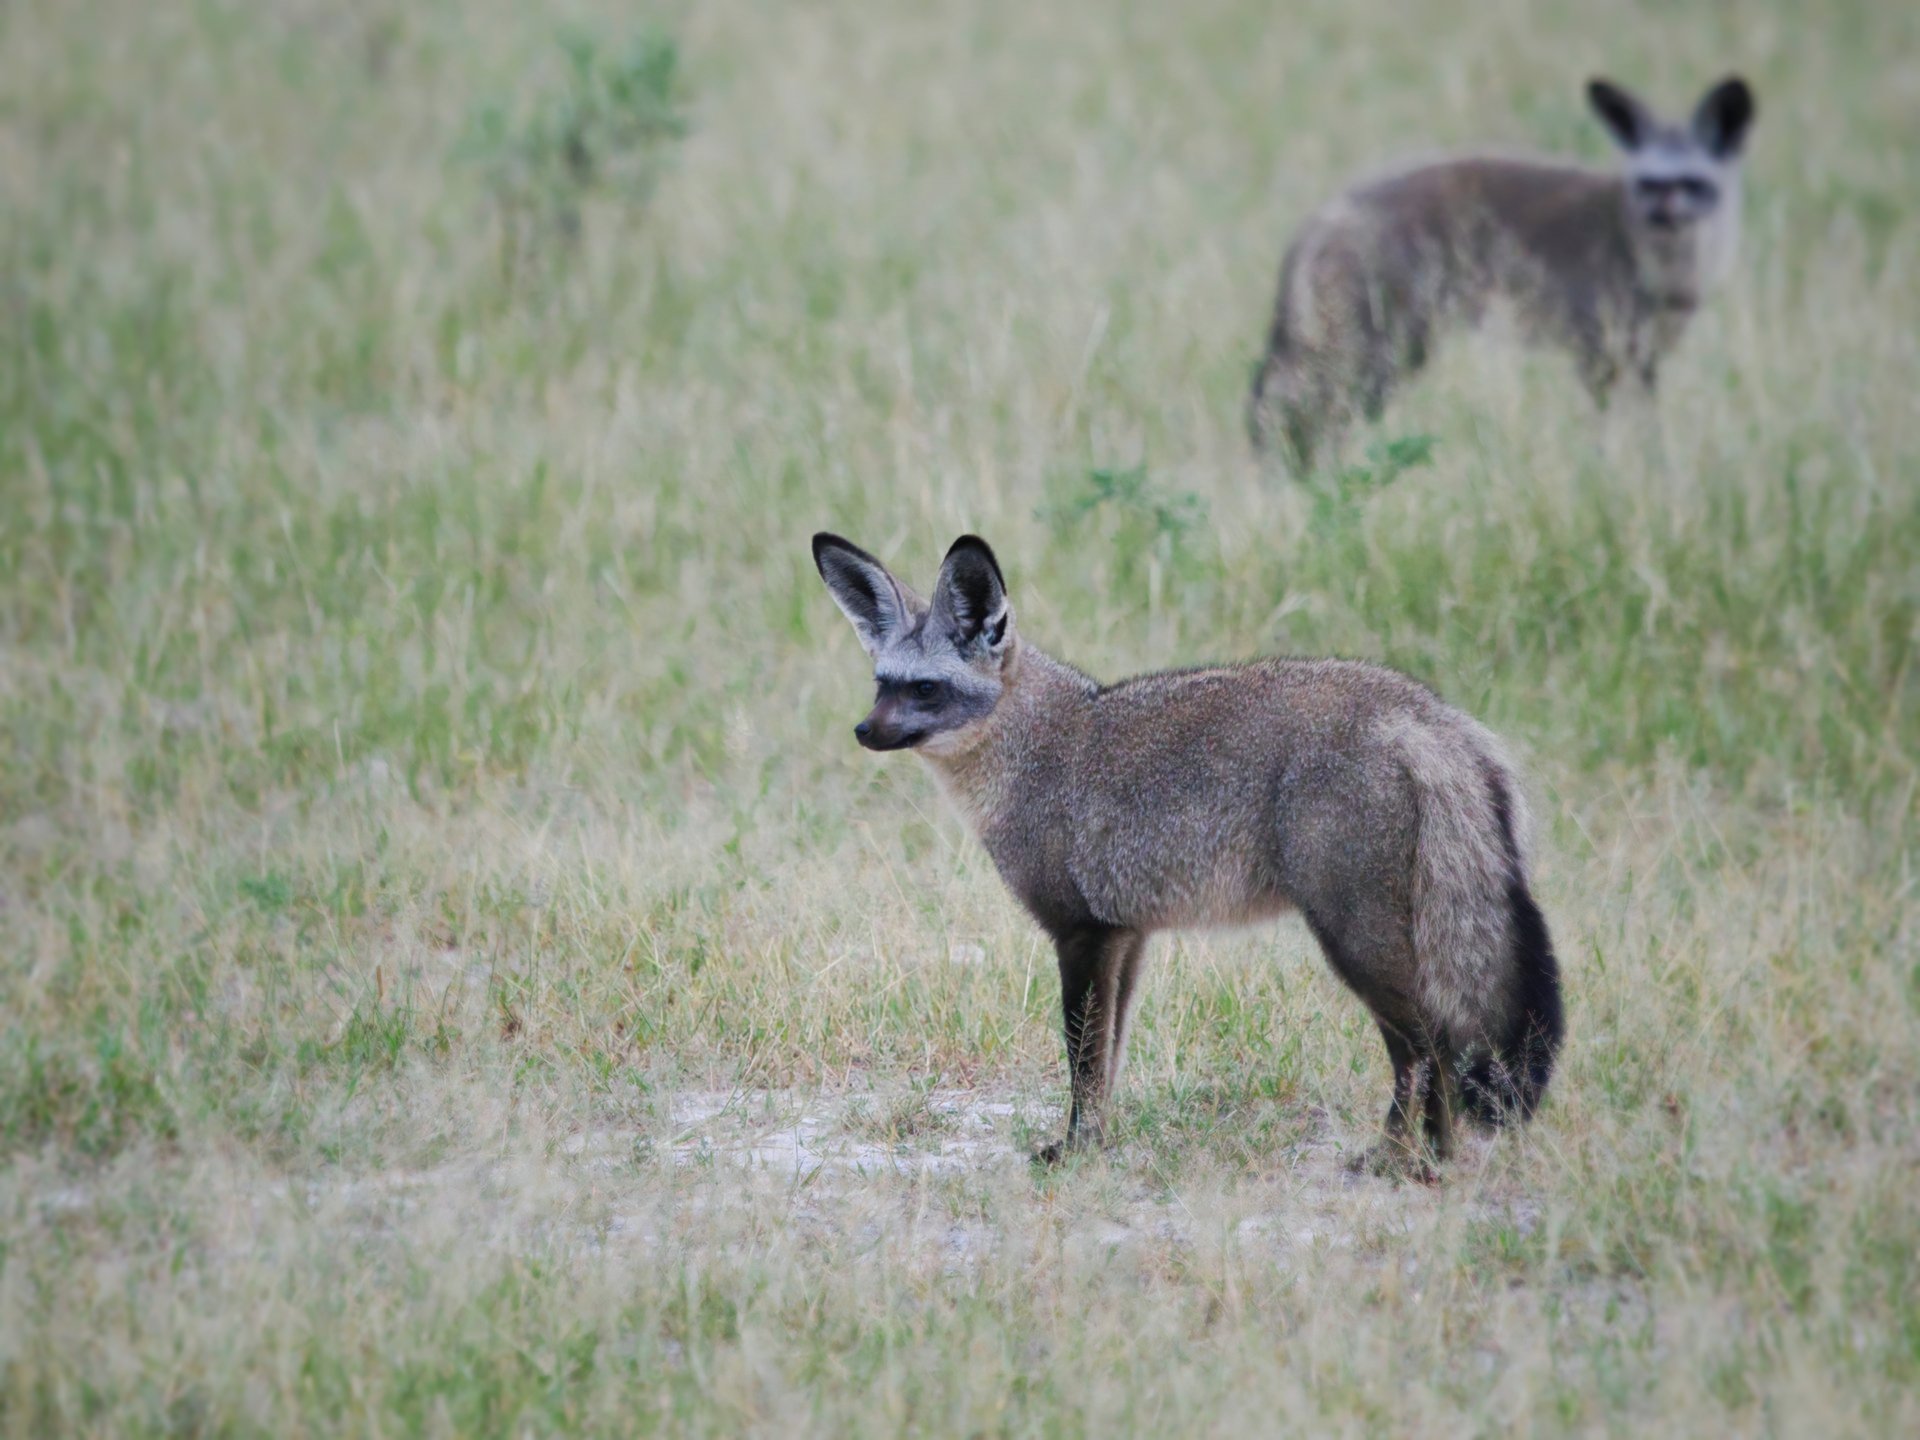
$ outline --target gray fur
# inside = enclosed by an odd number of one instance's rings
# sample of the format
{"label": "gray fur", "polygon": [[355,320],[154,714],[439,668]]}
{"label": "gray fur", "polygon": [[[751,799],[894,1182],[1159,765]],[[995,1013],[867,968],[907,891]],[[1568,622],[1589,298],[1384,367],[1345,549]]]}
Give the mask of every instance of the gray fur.
{"label": "gray fur", "polygon": [[[982,542],[966,536],[950,554],[935,596],[881,637],[874,666],[893,686],[933,680],[964,699],[964,715],[902,713],[885,695],[858,732],[870,748],[917,748],[987,850],[1006,884],[1057,943],[1074,1097],[1066,1144],[1095,1138],[1121,1062],[1145,939],[1159,930],[1249,923],[1300,911],[1338,973],[1374,1010],[1396,1070],[1390,1139],[1404,1150],[1413,1113],[1424,1108],[1429,1140],[1444,1155],[1459,1063],[1484,1051],[1515,1072],[1523,1112],[1539,1097],[1560,1031],[1557,977],[1543,927],[1526,933],[1516,895],[1539,922],[1527,892],[1520,785],[1496,741],[1482,726],[1399,673],[1356,661],[1282,659],[1148,676],[1106,687],[1029,645],[1017,634],[996,564],[971,616],[956,628],[940,597],[959,556],[992,558]],[[845,542],[822,534],[814,551],[831,589]]]}
{"label": "gray fur", "polygon": [[1741,204],[1739,161],[1755,108],[1746,83],[1731,77],[1708,92],[1687,124],[1664,123],[1638,99],[1604,80],[1590,82],[1589,101],[1624,153],[1621,168],[1605,172],[1534,158],[1481,154],[1424,164],[1360,183],[1307,219],[1285,253],[1266,353],[1248,401],[1248,427],[1256,449],[1280,441],[1300,471],[1332,447],[1355,417],[1378,418],[1395,387],[1423,368],[1447,330],[1477,324],[1499,303],[1511,310],[1527,340],[1569,350],[1590,393],[1602,405],[1623,375],[1650,394],[1659,370],[1697,309],[1730,269],[1737,244]]}

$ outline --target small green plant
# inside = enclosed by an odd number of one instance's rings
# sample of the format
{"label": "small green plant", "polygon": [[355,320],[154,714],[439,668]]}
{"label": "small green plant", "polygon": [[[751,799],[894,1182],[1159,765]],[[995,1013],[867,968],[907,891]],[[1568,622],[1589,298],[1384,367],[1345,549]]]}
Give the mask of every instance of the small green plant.
{"label": "small green plant", "polygon": [[1347,466],[1332,474],[1309,483],[1314,497],[1312,524],[1316,531],[1327,531],[1355,518],[1366,497],[1396,482],[1406,472],[1430,465],[1437,438],[1419,433],[1369,445],[1364,463]]}
{"label": "small green plant", "polygon": [[1096,467],[1085,472],[1085,487],[1037,509],[1037,517],[1057,530],[1066,530],[1102,509],[1116,512],[1135,522],[1143,522],[1150,536],[1173,545],[1206,520],[1206,503],[1192,492],[1168,493],[1151,484],[1145,464],[1123,469]]}
{"label": "small green plant", "polygon": [[681,108],[679,53],[675,40],[658,30],[644,30],[616,51],[591,31],[570,27],[556,37],[566,65],[559,82],[518,107],[491,101],[476,108],[459,153],[481,170],[500,210],[509,269],[530,248],[538,231],[553,231],[569,244],[579,236],[583,203],[592,194],[606,194],[637,205],[646,202],[659,176],[666,148],[685,134],[686,124]]}
{"label": "small green plant", "polygon": [[1142,579],[1150,573],[1179,574],[1190,581],[1207,567],[1196,539],[1205,532],[1208,512],[1205,500],[1190,492],[1175,492],[1152,482],[1145,463],[1125,468],[1095,467],[1071,476],[1052,487],[1053,498],[1038,508],[1035,515],[1062,541],[1077,548],[1096,541],[1115,558],[1114,577],[1123,584]]}
{"label": "small green plant", "polygon": [[268,872],[262,875],[241,877],[238,887],[241,895],[263,910],[270,911],[285,910],[293,901],[293,890],[288,878],[277,872]]}

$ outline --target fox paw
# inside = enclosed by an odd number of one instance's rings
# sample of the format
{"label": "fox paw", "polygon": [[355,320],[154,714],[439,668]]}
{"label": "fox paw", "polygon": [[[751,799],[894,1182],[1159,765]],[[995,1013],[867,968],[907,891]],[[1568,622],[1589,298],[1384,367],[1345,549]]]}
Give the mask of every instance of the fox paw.
{"label": "fox paw", "polygon": [[1082,1129],[1038,1148],[1032,1155],[1033,1163],[1049,1167],[1058,1166],[1074,1155],[1100,1149],[1103,1142],[1102,1135]]}

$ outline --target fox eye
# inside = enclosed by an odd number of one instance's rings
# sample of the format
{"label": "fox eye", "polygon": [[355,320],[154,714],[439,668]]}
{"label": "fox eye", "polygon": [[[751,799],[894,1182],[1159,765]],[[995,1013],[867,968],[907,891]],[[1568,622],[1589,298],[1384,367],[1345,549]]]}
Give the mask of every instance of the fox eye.
{"label": "fox eye", "polygon": [[938,683],[930,680],[923,680],[916,683],[914,687],[914,692],[917,698],[924,700],[931,700],[939,693],[940,687]]}

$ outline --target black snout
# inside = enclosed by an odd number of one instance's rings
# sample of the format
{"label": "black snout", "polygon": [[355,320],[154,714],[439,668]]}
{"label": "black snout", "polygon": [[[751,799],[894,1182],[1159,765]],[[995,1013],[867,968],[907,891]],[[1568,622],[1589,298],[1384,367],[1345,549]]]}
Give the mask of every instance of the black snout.
{"label": "black snout", "polygon": [[906,728],[886,714],[876,711],[855,726],[855,736],[863,747],[875,751],[888,751],[911,747],[926,737],[924,730]]}

